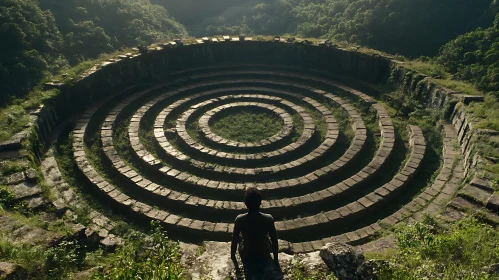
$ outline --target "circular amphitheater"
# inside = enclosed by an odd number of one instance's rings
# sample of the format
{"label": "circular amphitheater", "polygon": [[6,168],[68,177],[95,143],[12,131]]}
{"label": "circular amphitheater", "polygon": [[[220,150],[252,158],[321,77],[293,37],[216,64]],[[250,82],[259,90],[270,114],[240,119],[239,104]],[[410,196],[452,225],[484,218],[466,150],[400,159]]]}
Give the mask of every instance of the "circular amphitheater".
{"label": "circular amphitheater", "polygon": [[[153,220],[159,221],[173,238],[195,242],[212,240],[230,241],[235,217],[246,211],[243,199],[245,188],[257,187],[265,197],[260,210],[274,217],[279,239],[289,241],[293,252],[307,252],[319,249],[333,240],[356,244],[361,244],[373,239],[382,229],[441,207],[450,194],[444,190],[452,169],[455,153],[449,141],[455,137],[451,128],[444,128],[442,163],[435,164],[423,132],[418,126],[394,123],[386,105],[351,85],[347,86],[325,73],[291,65],[236,63],[202,65],[169,72],[168,78],[123,89],[94,102],[68,126],[69,130],[58,137],[72,146],[72,160],[84,189],[99,201],[102,206],[134,222],[146,224]],[[272,120],[275,129],[254,141],[242,141],[216,129],[218,122],[242,112],[266,116]]]}

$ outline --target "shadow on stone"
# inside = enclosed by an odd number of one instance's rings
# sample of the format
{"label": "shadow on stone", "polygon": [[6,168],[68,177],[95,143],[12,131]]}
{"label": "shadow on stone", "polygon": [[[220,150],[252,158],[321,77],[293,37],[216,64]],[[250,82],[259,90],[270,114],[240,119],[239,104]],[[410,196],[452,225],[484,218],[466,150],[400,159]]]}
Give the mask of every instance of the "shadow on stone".
{"label": "shadow on stone", "polygon": [[268,259],[257,260],[243,263],[243,269],[242,271],[236,261],[234,261],[235,270],[236,274],[236,279],[241,280],[279,280],[284,279],[283,273],[281,268],[279,264],[275,262],[269,257]]}

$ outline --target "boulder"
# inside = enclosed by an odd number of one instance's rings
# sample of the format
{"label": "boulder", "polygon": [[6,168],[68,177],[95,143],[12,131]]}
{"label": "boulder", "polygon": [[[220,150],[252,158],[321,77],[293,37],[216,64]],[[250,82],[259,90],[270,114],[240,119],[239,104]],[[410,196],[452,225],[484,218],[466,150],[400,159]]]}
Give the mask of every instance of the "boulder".
{"label": "boulder", "polygon": [[117,245],[117,241],[115,238],[111,237],[108,236],[101,240],[100,241],[100,245],[105,251],[110,252],[114,252],[116,249]]}
{"label": "boulder", "polygon": [[291,246],[291,243],[287,241],[283,240],[278,240],[278,252],[281,253],[292,254],[294,253]]}
{"label": "boulder", "polygon": [[25,269],[20,266],[16,264],[4,262],[0,262],[0,279],[11,280],[19,280],[26,279],[27,277]]}
{"label": "boulder", "polygon": [[361,266],[364,262],[364,257],[362,253],[357,250],[353,247],[345,243],[333,242],[325,245],[320,251],[320,255],[323,260],[329,268],[329,269],[333,271],[338,279],[343,280],[362,279],[358,276],[357,272]]}
{"label": "boulder", "polygon": [[23,172],[20,172],[13,174],[8,177],[7,178],[6,183],[10,185],[13,184],[18,184],[24,182],[25,178],[24,174]]}
{"label": "boulder", "polygon": [[25,171],[25,173],[26,179],[31,182],[36,183],[38,180],[37,174],[35,169],[31,168]]}
{"label": "boulder", "polygon": [[45,209],[50,205],[50,201],[42,197],[36,197],[25,200],[25,201],[28,208],[29,209],[33,211],[40,211]]}

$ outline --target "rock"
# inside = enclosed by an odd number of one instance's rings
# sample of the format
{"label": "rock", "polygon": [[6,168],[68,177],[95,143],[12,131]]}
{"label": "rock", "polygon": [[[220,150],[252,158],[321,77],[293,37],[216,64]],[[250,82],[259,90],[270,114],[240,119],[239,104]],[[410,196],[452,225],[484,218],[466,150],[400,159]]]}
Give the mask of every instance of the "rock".
{"label": "rock", "polygon": [[335,274],[340,280],[361,279],[357,275],[357,271],[364,261],[364,257],[363,254],[353,247],[345,243],[333,242],[334,243],[329,243],[320,250],[320,255],[323,260],[326,264]]}
{"label": "rock", "polygon": [[362,252],[379,253],[383,252],[386,250],[391,249],[395,249],[397,248],[395,236],[393,234],[389,234],[389,235],[384,236],[375,240],[356,247]]}
{"label": "rock", "polygon": [[83,225],[78,223],[79,224],[74,224],[72,227],[72,233],[69,237],[69,239],[76,240],[81,239],[84,235],[87,228]]}
{"label": "rock", "polygon": [[280,253],[293,254],[294,252],[292,250],[291,243],[287,241],[283,240],[278,240],[278,246],[279,244],[278,252]]}
{"label": "rock", "polygon": [[94,249],[98,247],[100,243],[101,239],[98,233],[91,229],[81,224],[73,224],[72,227],[72,233],[66,237],[60,239],[53,242],[51,246],[55,246],[59,245],[62,241],[74,241],[81,245],[86,247],[90,249]]}
{"label": "rock", "polygon": [[22,148],[22,142],[26,137],[28,134],[28,130],[24,130],[20,132],[11,137],[8,141],[0,142],[0,152],[7,151],[16,151]]}
{"label": "rock", "polygon": [[14,184],[18,184],[24,182],[25,178],[23,172],[19,172],[14,174],[13,174],[6,178],[8,179],[6,181],[8,185]]}
{"label": "rock", "polygon": [[0,262],[0,279],[11,280],[21,280],[26,279],[27,275],[25,269],[20,266],[16,264],[4,262]]}
{"label": "rock", "polygon": [[110,236],[106,237],[100,241],[100,246],[106,251],[111,252],[115,251],[117,244],[115,238],[109,237]]}
{"label": "rock", "polygon": [[63,199],[59,199],[57,200],[52,202],[53,208],[54,208],[54,212],[57,217],[61,217],[65,214],[68,209],[65,204]]}
{"label": "rock", "polygon": [[15,194],[16,198],[21,199],[28,198],[42,193],[42,190],[40,186],[36,184],[33,184],[26,182],[23,183],[15,185],[10,185],[6,187],[13,192]]}
{"label": "rock", "polygon": [[[310,253],[303,254],[287,255],[292,257],[292,263],[295,263],[294,265],[287,269],[285,267],[285,258],[282,257],[286,254],[279,254],[281,265],[283,268],[283,272],[285,272],[285,276],[289,276],[286,278],[292,279],[292,270],[296,267],[296,262],[300,263],[298,267],[302,268],[304,275],[309,275],[309,276],[313,275],[322,276],[330,275],[330,271],[320,256],[320,251],[310,252]],[[321,279],[320,277],[315,279]]]}
{"label": "rock", "polygon": [[36,197],[29,199],[26,201],[27,205],[28,208],[33,211],[37,211],[45,209],[50,203],[51,202],[46,199],[41,197]]}
{"label": "rock", "polygon": [[31,168],[25,171],[25,173],[26,177],[28,181],[36,183],[38,179],[37,177],[37,173],[36,173],[35,169]]}
{"label": "rock", "polygon": [[44,90],[55,89],[60,88],[64,86],[64,83],[60,83],[53,81],[55,82],[49,82],[44,84],[43,87]]}

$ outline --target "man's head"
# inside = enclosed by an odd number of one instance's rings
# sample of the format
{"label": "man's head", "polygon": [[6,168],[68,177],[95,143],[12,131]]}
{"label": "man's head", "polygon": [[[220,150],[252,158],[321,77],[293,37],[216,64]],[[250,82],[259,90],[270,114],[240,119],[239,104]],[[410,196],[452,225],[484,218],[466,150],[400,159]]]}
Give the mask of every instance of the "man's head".
{"label": "man's head", "polygon": [[249,211],[258,211],[260,207],[262,199],[262,196],[259,190],[255,188],[251,187],[246,190],[244,200],[247,207]]}

